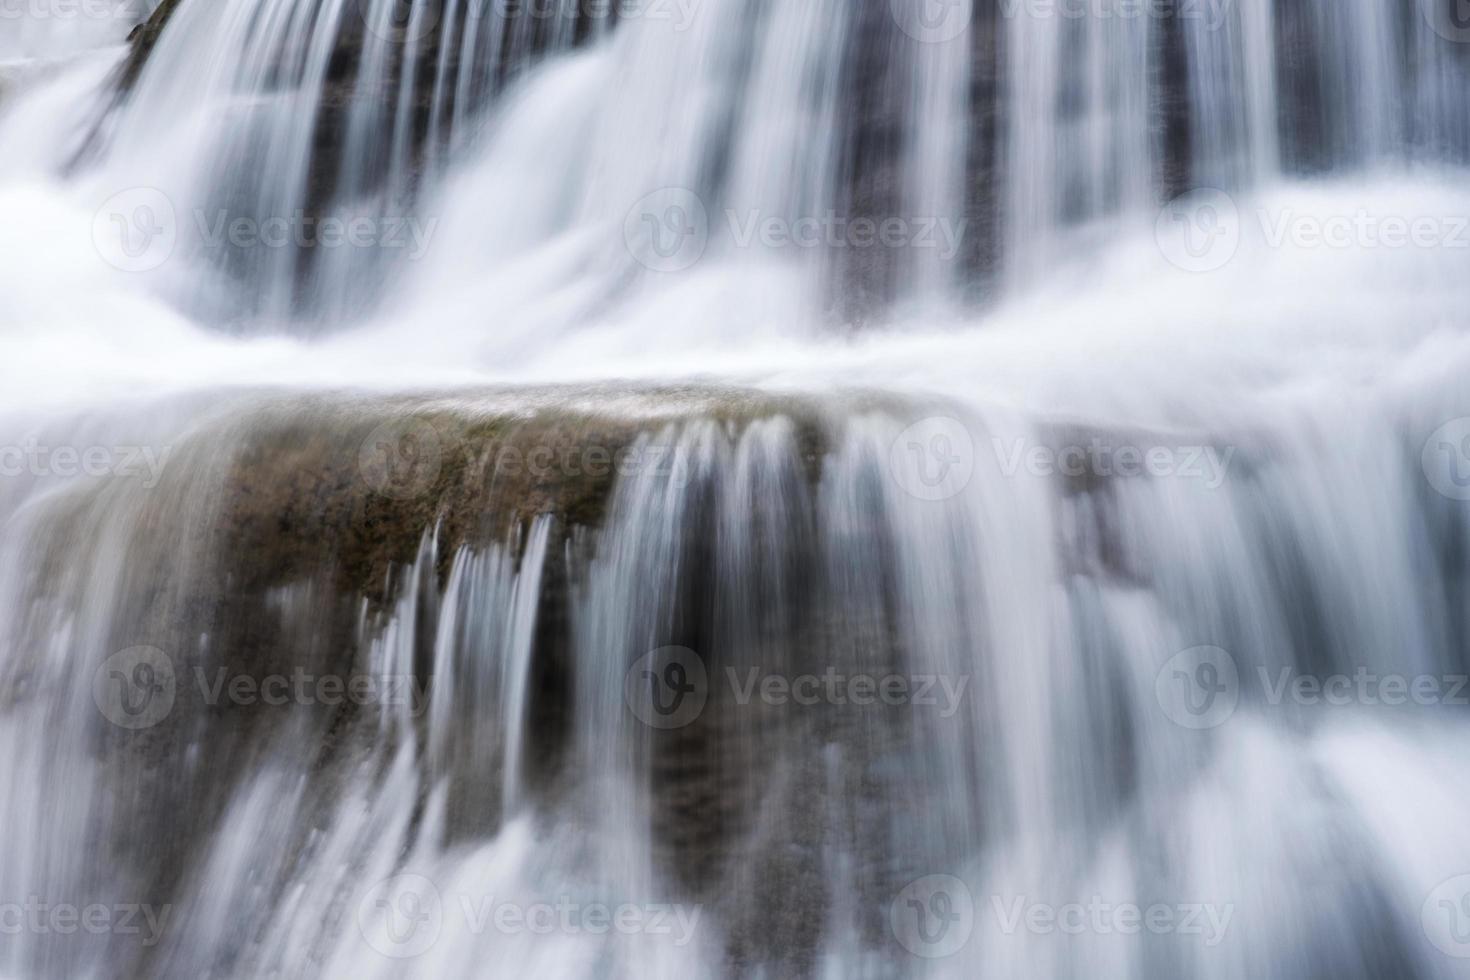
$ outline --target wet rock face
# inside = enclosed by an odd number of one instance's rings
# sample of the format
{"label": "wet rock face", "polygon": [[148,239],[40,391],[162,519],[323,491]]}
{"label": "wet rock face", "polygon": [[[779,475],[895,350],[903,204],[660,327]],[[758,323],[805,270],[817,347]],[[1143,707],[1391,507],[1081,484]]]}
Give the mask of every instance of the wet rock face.
{"label": "wet rock face", "polygon": [[[597,525],[612,485],[614,459],[638,434],[634,426],[587,417],[473,419],[431,409],[402,415],[365,413],[363,418],[341,419],[339,427],[323,427],[320,419],[281,416],[250,436],[234,459],[225,482],[220,528],[243,573],[262,588],[309,572],[325,548],[334,554],[342,589],[382,595],[392,565],[412,562],[422,536],[438,524],[448,552],[460,545],[503,539],[518,524],[549,513],[565,528]],[[564,461],[593,446],[593,463],[570,474]]]}
{"label": "wet rock face", "polygon": [[[451,397],[253,396],[218,407],[175,446],[155,486],[115,479],[50,496],[26,515],[26,571],[15,656],[0,660],[0,721],[42,719],[59,733],[45,751],[60,795],[97,788],[76,832],[96,852],[75,891],[122,887],[130,900],[174,907],[175,929],[159,947],[119,950],[115,976],[271,975],[271,955],[329,959],[330,950],[285,949],[276,939],[310,921],[317,942],[362,943],[352,916],[363,890],[403,867],[439,860],[456,869],[534,820],[536,859],[596,869],[630,832],[655,899],[701,905],[718,928],[716,958],[736,972],[810,976],[837,917],[879,959],[894,952],[887,904],[911,879],[974,849],[991,776],[983,762],[1000,693],[983,676],[995,653],[981,625],[990,582],[967,544],[1008,527],[1011,499],[935,500],[916,493],[892,455],[916,414],[959,410],[855,393],[813,399],[707,388],[632,390],[607,386],[463,393]],[[1121,526],[1148,476],[1062,476],[1020,488],[1028,503],[1052,506],[1070,588],[1146,588],[1150,564],[1132,561]],[[1135,791],[1133,718],[1122,709],[1096,716],[1097,778],[1125,809]],[[1093,442],[1076,424],[1037,434],[1048,447]],[[961,761],[980,774],[957,793],[934,793]],[[1114,433],[1111,443],[1159,442],[1162,437]],[[1099,657],[1098,685],[1123,683]],[[684,715],[681,698],[694,676],[704,678]],[[893,702],[878,695],[892,679],[908,694]],[[155,718],[138,684],[165,700]],[[210,918],[217,903],[229,905],[225,928]]]}
{"label": "wet rock face", "polygon": [[[467,551],[505,549],[509,569],[524,561],[531,524],[549,522],[536,582],[536,629],[530,656],[538,666],[525,724],[537,744],[526,782],[553,792],[571,721],[573,600],[620,481],[659,478],[658,468],[673,466],[672,445],[689,425],[711,426],[733,434],[771,415],[801,412],[802,480],[816,479],[822,442],[809,408],[748,399],[738,407],[719,392],[643,398],[632,412],[594,408],[617,400],[609,391],[581,404],[559,392],[505,394],[490,404],[429,400],[290,399],[271,401],[206,427],[173,452],[160,483],[145,490],[111,482],[56,503],[34,527],[33,621],[16,626],[39,639],[58,629],[47,612],[89,607],[97,613],[98,655],[152,649],[173,678],[166,715],[137,729],[102,722],[89,711],[75,721],[99,780],[117,800],[98,842],[106,861],[155,904],[176,903],[204,868],[246,778],[285,759],[314,780],[281,862],[302,861],[312,812],[331,810],[350,775],[383,747],[378,706],[338,700],[265,711],[253,686],[244,702],[232,692],[236,678],[373,677],[384,669],[372,650],[392,630],[417,631],[412,660],[397,668],[409,676],[412,725],[426,726],[423,703],[435,666],[433,649],[452,561]],[[450,837],[474,837],[495,829],[497,776],[474,767],[460,774]],[[709,776],[709,762],[696,762],[669,792],[719,809],[709,790],[690,787]],[[703,758],[719,746],[702,736],[659,751],[660,759]],[[77,654],[66,685],[83,691],[107,665]],[[4,689],[36,694],[44,666],[39,660],[20,669],[23,680]],[[127,571],[115,577],[98,554],[105,547]],[[696,589],[682,598],[688,616],[703,602]],[[470,716],[495,715],[490,705],[471,704]],[[690,539],[712,547],[698,522]],[[710,842],[698,834],[679,857]],[[497,616],[491,596],[470,595]]]}
{"label": "wet rock face", "polygon": [[[863,801],[898,791],[868,770],[876,758],[909,753],[923,733],[892,712],[822,707],[797,712],[741,698],[739,683],[840,658],[878,676],[901,664],[889,611],[839,587],[826,550],[834,533],[881,540],[883,516],[876,508],[833,522],[818,503],[833,434],[825,414],[803,401],[704,390],[627,395],[511,392],[484,400],[292,398],[260,403],[203,426],[173,453],[160,484],[147,490],[109,483],[57,503],[35,526],[34,637],[57,629],[44,610],[89,609],[97,645],[67,662],[66,688],[84,691],[121,651],[157,650],[144,665],[172,676],[167,713],[139,728],[101,721],[89,702],[72,726],[95,782],[115,802],[94,828],[100,864],[156,905],[174,904],[181,929],[202,928],[190,889],[204,880],[262,773],[279,773],[280,809],[260,887],[283,889],[314,860],[316,837],[358,793],[375,800],[396,749],[413,738],[424,785],[448,787],[440,843],[485,841],[500,829],[509,731],[525,731],[522,792],[556,810],[597,809],[590,769],[617,763],[644,782],[655,867],[684,895],[715,907],[743,889],[772,893],[758,908],[729,908],[732,958],[758,962],[778,935],[792,973],[809,968],[831,897],[822,881],[822,840],[847,818],[810,805],[811,786]],[[703,714],[675,730],[642,729],[623,708],[622,660],[661,642],[696,649],[709,665],[711,688]],[[505,630],[515,607],[492,585],[496,575],[521,576],[533,600],[521,721],[472,679],[499,656],[484,637]],[[407,710],[344,698],[263,704],[261,677],[379,677],[406,676]],[[183,975],[168,946],[138,952],[119,975]],[[612,698],[606,720],[586,716],[589,690]],[[866,574],[882,580],[894,558],[877,546]],[[889,887],[882,867],[858,869],[867,885]],[[458,688],[430,706],[449,665]],[[239,950],[220,949],[218,965],[237,966]],[[883,826],[862,829],[873,854]],[[138,664],[115,667],[124,682]]]}

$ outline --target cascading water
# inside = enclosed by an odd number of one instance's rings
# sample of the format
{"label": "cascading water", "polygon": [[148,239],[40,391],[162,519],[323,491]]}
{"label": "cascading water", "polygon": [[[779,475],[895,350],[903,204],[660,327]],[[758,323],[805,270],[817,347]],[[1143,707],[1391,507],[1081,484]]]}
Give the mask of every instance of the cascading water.
{"label": "cascading water", "polygon": [[0,977],[530,977],[1470,977],[1470,489],[1470,192],[1470,30],[1453,0],[995,0],[240,0],[88,5],[85,21],[0,3],[22,29],[0,40],[0,364],[0,837]]}

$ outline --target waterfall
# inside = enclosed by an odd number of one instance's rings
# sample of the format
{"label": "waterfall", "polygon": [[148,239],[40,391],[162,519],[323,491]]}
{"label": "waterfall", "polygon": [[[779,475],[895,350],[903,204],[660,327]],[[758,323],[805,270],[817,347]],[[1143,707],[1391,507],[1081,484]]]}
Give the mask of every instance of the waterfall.
{"label": "waterfall", "polygon": [[[453,259],[378,239],[368,248],[320,248],[313,235],[328,218],[452,234],[445,225],[463,221],[482,251],[504,223],[547,256],[581,242],[573,261],[607,296],[625,292],[629,272],[660,278],[693,265],[758,266],[816,321],[945,307],[978,278],[982,304],[1031,287],[1048,268],[1103,247],[1125,229],[1143,227],[1164,200],[1195,187],[1249,188],[1295,174],[1464,158],[1464,55],[1438,32],[1434,1],[1360,4],[1278,2],[1114,4],[1104,0],[1010,0],[997,6],[943,3],[934,28],[923,4],[833,1],[796,7],[752,0],[594,5],[545,0],[403,4],[396,0],[257,0],[227,5],[186,5],[161,35],[97,162],[108,184],[156,187],[175,207],[182,245],[202,254],[211,316],[241,310],[279,329],[312,330],[369,312],[398,277],[463,291],[475,280],[464,268],[424,269]],[[468,166],[484,187],[507,188],[538,173],[557,176],[557,196],[467,213],[454,204],[468,192],[450,173]],[[544,105],[555,76],[579,88],[576,111],[588,117],[551,137],[513,119]],[[305,221],[306,229],[265,250],[221,242],[227,222]],[[680,243],[674,252],[611,264],[628,239],[653,233]],[[976,193],[998,202],[989,219],[966,204]],[[889,232],[903,247],[884,247],[875,226],[896,220]],[[197,285],[179,303],[204,304]]]}
{"label": "waterfall", "polygon": [[1462,380],[1470,366],[1470,28],[1454,0],[81,0],[1,4],[0,187],[0,828],[0,977],[620,977],[1470,978],[1470,403]]}
{"label": "waterfall", "polygon": [[[1321,417],[1202,449],[1200,473],[1068,483],[1006,469],[1007,448],[934,482],[925,458],[905,465],[907,408],[861,412],[837,404],[779,407],[746,422],[639,422],[595,533],[543,517],[458,545],[441,517],[354,603],[331,584],[353,561],[343,535],[335,570],[248,517],[293,452],[327,467],[363,438],[350,404],[311,408],[316,442],[283,451],[282,411],[235,406],[192,432],[155,432],[176,456],[152,489],[110,481],[30,495],[6,530],[6,719],[16,748],[5,770],[6,894],[87,895],[122,906],[145,896],[161,920],[156,933],[23,937],[5,953],[16,975],[414,974],[707,975],[725,970],[836,975],[921,971],[926,940],[889,925],[912,883],[943,872],[967,904],[966,942],[935,962],[958,974],[1295,976],[1323,960],[1340,976],[1448,976],[1418,932],[1422,897],[1470,855],[1465,837],[1433,822],[1463,820],[1463,709],[1441,703],[1406,728],[1408,709],[1283,702],[1272,692],[1279,676],[1459,677],[1467,668],[1464,597],[1445,578],[1443,543],[1470,535],[1466,512],[1421,489],[1399,425],[1365,424],[1356,456],[1333,452]],[[1007,926],[1012,902],[1193,908],[1201,932],[1049,934]],[[1174,694],[1174,671],[1198,663],[1202,644],[1240,680],[1227,705],[1198,718]],[[1003,412],[963,413],[953,430],[996,445],[1086,446],[1084,434],[1036,428]],[[110,685],[145,663],[167,678],[164,710],[126,716]],[[1402,833],[1385,787],[1429,782],[1444,798],[1421,833]],[[648,919],[624,935],[590,929],[581,917],[592,905],[627,906]],[[546,932],[490,916],[500,907],[576,909]],[[677,663],[695,700],[659,716],[657,683]],[[391,918],[418,903],[429,917],[420,933]],[[489,480],[487,516],[516,502]],[[1420,725],[1433,725],[1435,753],[1418,754]],[[322,685],[336,664],[353,672],[339,690]],[[261,546],[284,552],[264,566],[248,556]],[[170,511],[165,537],[146,531]]]}

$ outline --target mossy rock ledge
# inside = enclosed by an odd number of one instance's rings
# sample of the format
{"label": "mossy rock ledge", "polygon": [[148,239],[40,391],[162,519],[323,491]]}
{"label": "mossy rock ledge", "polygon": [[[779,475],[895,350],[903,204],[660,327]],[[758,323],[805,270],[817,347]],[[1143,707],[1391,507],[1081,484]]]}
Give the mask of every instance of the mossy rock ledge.
{"label": "mossy rock ledge", "polygon": [[[184,553],[214,556],[215,587],[233,594],[255,594],[330,574],[334,591],[379,603],[391,598],[393,570],[414,562],[427,535],[436,539],[442,574],[459,548],[520,543],[533,520],[549,517],[559,538],[600,528],[619,480],[672,466],[676,441],[687,425],[716,425],[733,441],[755,420],[780,417],[790,421],[808,477],[818,479],[829,426],[818,406],[805,400],[715,388],[603,389],[523,389],[446,397],[293,396],[267,399],[200,428],[176,452],[159,492],[146,498],[140,529],[173,524]],[[212,502],[202,514],[188,502],[203,495]],[[178,527],[178,513],[196,512],[188,527]]]}

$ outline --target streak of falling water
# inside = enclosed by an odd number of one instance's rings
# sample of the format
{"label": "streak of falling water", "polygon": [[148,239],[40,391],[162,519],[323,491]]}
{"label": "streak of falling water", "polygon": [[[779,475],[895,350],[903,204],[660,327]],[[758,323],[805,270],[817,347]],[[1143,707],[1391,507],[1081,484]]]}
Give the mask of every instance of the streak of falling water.
{"label": "streak of falling water", "polygon": [[[171,265],[152,282],[208,323],[309,332],[351,321],[386,302],[399,319],[429,304],[487,292],[504,322],[538,324],[549,314],[564,331],[624,302],[634,306],[712,270],[762,284],[771,295],[750,317],[798,319],[803,326],[940,309],[974,282],[995,282],[982,303],[1033,290],[1055,264],[1105,253],[1118,236],[1148,225],[1162,200],[1190,187],[1221,185],[1235,192],[1295,175],[1465,160],[1467,60],[1439,1],[1172,4],[1127,17],[1106,0],[1071,3],[948,4],[939,34],[906,4],[829,0],[795,6],[759,0],[624,4],[254,0],[228,5],[183,4],[83,170],[93,207],[122,187],[157,188],[180,211],[181,250],[201,265],[197,276]],[[396,227],[412,219],[435,247],[243,248],[218,242],[218,216],[356,220]],[[841,220],[947,222],[964,237],[961,249],[854,247],[842,231],[796,247],[789,230]],[[679,276],[640,268],[628,231],[642,227],[697,213],[708,219],[674,229],[702,238]],[[576,301],[511,302],[518,283],[485,285],[501,268],[501,248],[536,275],[572,283]],[[768,220],[789,229],[776,243],[747,231]],[[994,200],[994,221],[973,205]]]}
{"label": "streak of falling water", "polygon": [[[1404,434],[1373,413],[1335,406],[1277,422],[1270,436],[1241,431],[1221,480],[1105,478],[1080,484],[1014,471],[982,452],[944,500],[922,500],[892,455],[904,421],[882,411],[649,426],[634,456],[661,460],[617,480],[602,529],[571,532],[542,517],[500,541],[444,553],[444,527],[427,528],[413,560],[390,571],[392,601],[375,607],[310,579],[240,595],[250,623],[317,670],[351,661],[367,676],[418,678],[412,697],[366,705],[359,715],[207,709],[197,701],[216,669],[271,655],[187,598],[189,580],[250,571],[189,532],[218,524],[209,506],[180,513],[165,542],[137,532],[176,502],[218,499],[253,423],[226,413],[181,445],[179,465],[155,492],[106,483],[30,498],[7,524],[4,724],[16,747],[0,769],[0,802],[10,831],[0,852],[0,891],[166,904],[174,918],[153,946],[107,936],[88,946],[30,934],[6,946],[6,967],[19,975],[518,975],[702,977],[731,969],[833,975],[930,975],[916,938],[898,924],[910,883],[938,873],[969,898],[965,938],[938,967],[954,975],[1296,977],[1319,961],[1346,978],[1460,976],[1420,938],[1423,897],[1470,854],[1456,827],[1470,805],[1441,774],[1461,771],[1465,721],[1451,704],[1422,710],[1280,703],[1256,671],[1453,676],[1466,670],[1462,598],[1429,542],[1470,533],[1470,520],[1418,491],[1418,462],[1386,468]],[[175,650],[177,699],[167,726],[131,734],[100,726],[91,676],[114,650],[145,635]],[[1017,902],[1198,905],[1205,932],[1037,931],[1007,926]],[[1217,727],[1179,725],[1165,682],[1173,659],[1204,641],[1229,650],[1240,672],[1239,707]],[[772,700],[761,681],[827,673],[936,680],[936,704]],[[670,916],[671,931],[595,932],[572,920],[540,933],[491,917],[497,908],[578,908],[621,904]],[[676,661],[698,688],[697,710],[667,726],[640,710],[642,684]],[[978,440],[1048,445],[1072,437],[1007,412],[955,408]],[[120,831],[157,819],[179,847],[165,853]],[[196,804],[181,811],[141,790],[161,776]],[[1411,817],[1373,788],[1384,779],[1424,805]],[[56,523],[80,511],[92,522],[65,536]],[[1327,433],[1354,432],[1355,452],[1339,453]],[[393,917],[426,913],[426,935]]]}
{"label": "streak of falling water", "polygon": [[1275,178],[1280,172],[1273,11],[1270,0],[1248,0],[1225,9],[1222,23],[1201,16],[1184,21],[1192,69],[1190,101],[1193,116],[1192,155],[1197,162],[1193,176],[1201,185],[1225,188],[1245,187]]}
{"label": "streak of falling water", "polygon": [[1315,28],[1313,36],[1317,43],[1318,81],[1324,96],[1321,112],[1326,121],[1328,143],[1335,159],[1365,159],[1371,162],[1383,158],[1401,135],[1398,102],[1403,87],[1394,67],[1394,52],[1399,49],[1398,22],[1391,4],[1370,4],[1348,7],[1326,0],[1315,0],[1307,6]]}
{"label": "streak of falling water", "polygon": [[[1441,279],[1455,255],[1368,257],[1404,275],[1338,332],[1326,322],[1357,301],[1355,253],[1329,278],[1203,281],[1182,300],[1176,277],[1098,312],[1130,330],[1062,332],[919,340],[919,354],[877,366],[902,343],[800,351],[825,394],[726,393],[672,421],[663,390],[626,415],[599,392],[515,396],[518,413],[597,404],[597,420],[634,428],[634,467],[563,515],[548,481],[460,509],[427,493],[379,520],[384,501],[353,496],[365,398],[323,412],[287,404],[293,430],[267,427],[253,404],[170,403],[139,431],[120,409],[42,426],[51,445],[177,445],[156,487],[121,477],[0,480],[0,930],[23,897],[169,911],[153,941],[27,929],[0,944],[6,977],[858,976],[1447,979],[1467,976],[1449,885],[1470,871],[1465,706],[1300,702],[1275,684],[1372,675],[1448,681],[1470,671],[1470,526],[1454,439],[1429,434],[1470,414],[1459,370],[1420,375],[1463,331],[1463,302]],[[378,290],[394,314],[367,342],[377,359],[458,328],[490,359],[532,347],[566,356],[617,313],[645,358],[675,334],[773,321],[783,342],[816,330],[855,268],[826,254],[734,243],[726,215],[796,221],[854,206],[943,219],[993,196],[1003,290],[1051,292],[1055,263],[1101,257],[1174,190],[1214,182],[1234,191],[1331,172],[1306,198],[1356,206],[1354,172],[1465,161],[1465,54],[1429,3],[1251,0],[1209,9],[1221,20],[1064,16],[1057,5],[961,5],[973,20],[953,38],[915,37],[886,1],[707,0],[691,19],[494,16],[472,1],[186,0],[87,157],[65,152],[120,53],[102,52],[21,98],[0,127],[39,151],[16,172],[62,171],[90,215],[112,192],[151,187],[172,199],[189,230],[163,285],[210,292],[209,325],[234,324],[246,296],[301,332]],[[400,208],[444,218],[441,245],[400,281],[378,253],[208,252],[196,217],[306,209],[378,219]],[[283,706],[209,700],[233,672],[291,668],[408,681],[395,700]],[[1182,442],[1219,468],[1214,476],[1034,473],[1023,461],[1099,439]],[[713,222],[707,252],[685,273],[643,267],[625,235],[641,199],[692,194]],[[962,271],[907,253],[865,267],[854,283],[921,310],[944,307]],[[1092,904],[1201,909],[1208,932],[1035,927],[1035,918]],[[671,931],[514,927],[494,914],[593,906],[672,914]],[[926,685],[935,702],[868,703],[767,693],[834,675]],[[173,671],[173,710],[142,730],[108,715],[108,692]],[[24,297],[25,253],[55,232],[36,220],[0,270]],[[1183,325],[1162,342],[1132,321],[1155,301]],[[1111,369],[1133,348],[1167,353],[1135,376]],[[936,442],[906,428],[941,413],[955,428]],[[1227,290],[1248,296],[1219,324],[1204,309]],[[35,433],[5,417],[7,453]],[[399,535],[381,568],[362,555]],[[318,376],[339,385],[351,369],[331,361]],[[953,473],[963,432],[973,471]]]}
{"label": "streak of falling water", "polygon": [[1041,13],[1024,12],[1010,19],[1007,76],[1006,186],[1003,215],[1008,233],[1004,255],[1013,289],[1032,282],[1067,252],[1065,235],[1068,230],[1134,213],[1153,198],[1150,175],[1155,169],[1149,122],[1150,20],[1145,18],[1069,17],[1056,8],[1040,4]]}

